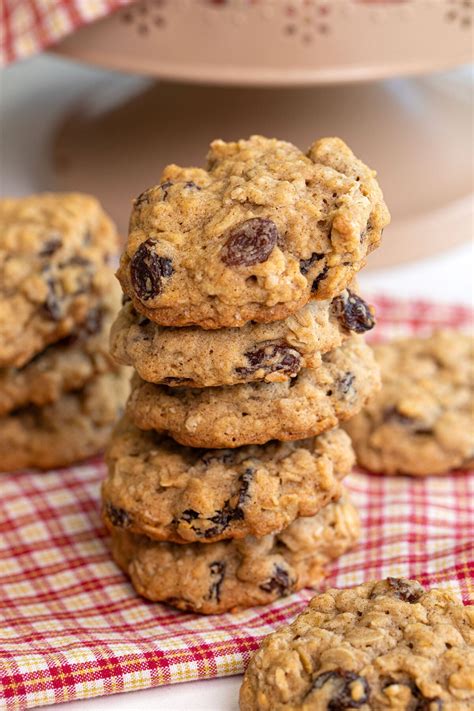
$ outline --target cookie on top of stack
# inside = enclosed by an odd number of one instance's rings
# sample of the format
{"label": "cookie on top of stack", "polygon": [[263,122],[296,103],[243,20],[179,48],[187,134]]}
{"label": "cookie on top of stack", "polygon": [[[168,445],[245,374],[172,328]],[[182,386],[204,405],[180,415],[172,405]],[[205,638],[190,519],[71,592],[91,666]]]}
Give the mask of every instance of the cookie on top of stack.
{"label": "cookie on top of stack", "polygon": [[125,416],[115,429],[107,454],[108,474],[102,489],[104,518],[112,536],[113,555],[142,596],[188,610],[211,614],[266,603],[322,580],[326,564],[356,543],[359,527],[357,513],[340,484],[354,463],[350,440],[338,424],[357,413],[379,386],[379,373],[371,351],[360,335],[375,325],[371,308],[358,296],[354,278],[369,252],[377,246],[389,216],[374,175],[339,138],[316,141],[306,156],[290,143],[256,136],[233,143],[213,141],[208,156],[208,170],[167,166],[159,184],[135,199],[127,244],[117,273],[127,300],[111,330],[111,352],[118,362],[136,368]]}
{"label": "cookie on top of stack", "polygon": [[0,472],[27,467],[49,468],[66,465],[97,453],[105,445],[119,409],[125,401],[128,385],[124,369],[117,366],[108,355],[108,334],[111,322],[120,303],[120,295],[110,262],[117,253],[117,238],[114,226],[93,197],[80,194],[40,194],[21,198],[0,200],[0,452]]}

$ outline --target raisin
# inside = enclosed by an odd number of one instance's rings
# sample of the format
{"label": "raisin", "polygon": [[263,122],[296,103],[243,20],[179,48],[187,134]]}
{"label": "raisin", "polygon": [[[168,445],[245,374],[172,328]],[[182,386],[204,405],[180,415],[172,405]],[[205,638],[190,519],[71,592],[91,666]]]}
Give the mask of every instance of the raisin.
{"label": "raisin", "polygon": [[[244,517],[243,505],[248,496],[249,489],[253,475],[254,469],[248,468],[239,476],[239,481],[240,487],[235,497],[237,501],[235,506],[231,504],[230,500],[226,500],[223,507],[217,511],[214,515],[206,518],[201,518],[199,513],[192,509],[185,510],[182,514],[181,519],[190,524],[192,529],[196,534],[205,538],[212,538],[219,535],[224,532],[232,521],[242,520]],[[219,459],[219,456],[212,456],[212,451],[202,454],[202,459],[206,464],[215,459]],[[210,522],[211,526],[203,529],[199,524],[207,526]],[[198,520],[198,525],[192,525],[192,522]],[[231,451],[229,454],[231,459],[233,458]],[[178,525],[178,519],[173,522]],[[226,451],[224,457],[229,456]]]}
{"label": "raisin", "polygon": [[63,267],[72,266],[89,267],[93,267],[91,260],[81,255],[74,255],[68,260],[64,262],[59,266]]}
{"label": "raisin", "polygon": [[171,276],[173,272],[172,262],[169,258],[158,256],[155,251],[155,240],[149,239],[141,244],[132,259],[130,270],[132,283],[137,296],[142,300],[152,299],[161,293],[162,289],[162,280]]}
{"label": "raisin", "polygon": [[55,321],[60,321],[63,313],[60,301],[59,291],[57,283],[53,278],[49,278],[46,283],[48,291],[44,304],[44,309],[51,319]]}
{"label": "raisin", "polygon": [[187,181],[184,187],[190,189],[192,189],[200,191],[202,188],[195,183],[194,181]]}
{"label": "raisin", "polygon": [[[249,489],[253,478],[254,472],[253,468],[248,468],[239,476],[240,488],[237,503],[236,509],[241,511],[244,504],[249,495]],[[242,513],[242,519],[243,517],[243,511]]]}
{"label": "raisin", "polygon": [[88,335],[92,335],[97,334],[100,330],[102,325],[103,317],[103,313],[100,308],[95,308],[90,310],[87,314],[86,318],[82,325],[81,331]]}
{"label": "raisin", "polygon": [[229,500],[224,503],[224,507],[213,516],[206,519],[215,525],[205,531],[204,536],[208,538],[221,534],[229,525],[232,521],[241,520],[244,518],[243,506],[247,498],[254,471],[253,469],[247,468],[239,477],[240,488],[237,494],[237,502],[235,506],[231,505]]}
{"label": "raisin", "polygon": [[442,711],[444,707],[443,701],[438,697],[429,698],[422,696],[417,699],[417,704],[414,708],[414,711]]}
{"label": "raisin", "polygon": [[[367,703],[369,699],[370,693],[369,685],[366,679],[353,672],[338,669],[321,673],[313,680],[310,692],[315,689],[321,689],[327,684],[331,686],[331,695],[327,704],[327,711],[344,711],[347,709],[358,708]],[[360,685],[362,693],[358,693],[355,699],[352,688],[354,684]]]}
{"label": "raisin", "polygon": [[373,224],[371,218],[369,218],[368,223],[367,221],[366,227],[362,232],[360,237],[361,241],[362,242],[367,235],[367,234],[373,230]]}
{"label": "raisin", "polygon": [[228,266],[251,266],[260,263],[265,262],[269,257],[280,237],[278,230],[274,222],[268,219],[258,218],[252,218],[232,229],[226,242],[221,252],[221,260]]}
{"label": "raisin", "polygon": [[172,182],[168,180],[163,183],[159,186],[161,188],[163,196],[163,200],[166,200],[168,196],[168,192],[170,187],[172,187],[173,183]]}
{"label": "raisin", "polygon": [[390,422],[397,423],[409,430],[411,434],[421,436],[433,436],[433,429],[429,426],[425,424],[420,420],[406,415],[398,411],[395,405],[385,409],[383,413],[383,422]]}
{"label": "raisin", "polygon": [[161,382],[166,385],[172,386],[174,387],[179,386],[188,385],[193,382],[191,378],[171,377],[172,376],[163,378]]}
{"label": "raisin", "polygon": [[100,309],[94,308],[88,312],[84,321],[80,326],[80,327],[73,332],[67,337],[60,342],[69,347],[88,339],[89,337],[98,333],[102,325],[103,313]]}
{"label": "raisin", "polygon": [[341,324],[346,330],[358,333],[363,333],[372,329],[375,324],[375,320],[369,305],[357,295],[348,289],[332,301],[332,308],[336,316]]}
{"label": "raisin", "polygon": [[127,528],[131,523],[132,519],[128,512],[121,508],[117,508],[110,503],[106,503],[106,515],[110,522],[114,527],[123,528]]}
{"label": "raisin", "polygon": [[201,450],[203,451],[196,450],[196,452],[203,463],[207,465],[214,461],[225,463],[230,463],[234,459],[235,453],[233,450]]}
{"label": "raisin", "polygon": [[311,291],[312,293],[316,293],[318,289],[320,284],[326,277],[329,270],[329,266],[324,266],[324,267],[314,280],[312,284]]}
{"label": "raisin", "polygon": [[210,600],[214,599],[218,602],[220,602],[220,588],[225,575],[225,563],[220,561],[216,562],[212,562],[210,566],[211,584],[207,598]]}
{"label": "raisin", "polygon": [[270,579],[259,587],[266,592],[275,592],[280,596],[287,595],[291,592],[294,582],[290,577],[288,571],[281,567],[282,566],[275,565],[273,573]]}
{"label": "raisin", "polygon": [[144,327],[150,323],[150,321],[147,317],[142,314],[138,313],[135,312],[135,316],[137,321],[137,323],[140,327]]}
{"label": "raisin", "polygon": [[417,602],[423,593],[423,588],[417,583],[393,577],[387,577],[387,582],[390,586],[398,599],[411,603]]}
{"label": "raisin", "polygon": [[50,256],[54,254],[62,245],[62,238],[58,235],[53,235],[44,243],[39,253],[40,257]]}
{"label": "raisin", "polygon": [[243,519],[244,515],[242,510],[231,506],[228,499],[224,504],[223,508],[219,510],[212,516],[206,519],[214,525],[204,531],[204,538],[211,538],[221,534],[226,530],[231,522],[235,520],[239,520]]}
{"label": "raisin", "polygon": [[415,427],[413,430],[413,434],[421,436],[432,436],[433,434],[433,430],[432,428],[420,426],[421,427]]}
{"label": "raisin", "polygon": [[324,258],[324,253],[312,253],[310,257],[307,259],[300,260],[300,271],[302,275],[306,275],[313,264],[320,260]]}
{"label": "raisin", "polygon": [[134,206],[136,207],[140,207],[144,204],[149,204],[150,201],[151,189],[148,189],[144,191],[134,200]]}
{"label": "raisin", "polygon": [[346,395],[351,389],[353,385],[355,378],[354,374],[350,372],[346,372],[338,381],[338,388],[342,394]]}
{"label": "raisin", "polygon": [[282,372],[292,376],[297,374],[301,366],[301,357],[298,351],[292,348],[287,343],[272,344],[244,353],[249,363],[248,367],[237,367],[235,372],[239,375],[244,377],[254,373],[258,370],[263,368],[266,373]]}

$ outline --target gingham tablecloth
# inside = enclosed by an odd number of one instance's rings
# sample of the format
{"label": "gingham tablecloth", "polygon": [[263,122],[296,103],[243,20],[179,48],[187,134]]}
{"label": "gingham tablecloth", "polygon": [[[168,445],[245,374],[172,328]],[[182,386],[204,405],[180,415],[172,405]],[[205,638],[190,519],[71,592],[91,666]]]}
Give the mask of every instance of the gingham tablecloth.
{"label": "gingham tablecloth", "polygon": [[[312,594],[307,590],[268,606],[230,615],[200,617],[141,600],[109,557],[107,537],[99,517],[99,485],[105,469],[100,459],[83,465],[43,474],[24,472],[0,478],[0,707],[13,710],[178,682],[240,673],[260,639],[300,611]],[[356,471],[346,481],[361,514],[363,534],[359,547],[331,566],[325,586],[347,586],[390,575],[416,577],[425,585],[452,589],[465,603],[474,603],[474,472],[454,474],[429,479],[387,478]],[[467,328],[472,322],[472,313],[464,307],[442,307],[420,302],[401,303],[386,299],[376,299],[379,321],[376,335],[379,339],[403,333],[428,331],[441,324]]]}
{"label": "gingham tablecloth", "polygon": [[0,66],[31,56],[56,43],[84,25],[107,16],[120,7],[130,4],[134,0],[2,0],[0,4]]}

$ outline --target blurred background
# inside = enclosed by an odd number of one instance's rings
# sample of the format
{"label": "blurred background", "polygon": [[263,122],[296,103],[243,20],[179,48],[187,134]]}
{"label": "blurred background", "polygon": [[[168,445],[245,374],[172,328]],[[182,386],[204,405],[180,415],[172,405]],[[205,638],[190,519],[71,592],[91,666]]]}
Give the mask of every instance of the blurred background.
{"label": "blurred background", "polygon": [[[0,195],[21,195],[42,190],[80,190],[96,194],[116,221],[125,239],[132,198],[159,180],[162,167],[168,162],[203,165],[209,141],[215,138],[236,139],[256,132],[292,141],[304,150],[317,136],[340,135],[364,161],[377,170],[393,217],[380,248],[371,257],[359,280],[365,295],[378,294],[472,304],[474,176],[473,143],[473,74],[472,67],[474,0],[145,0],[4,0],[0,38],[0,57],[5,67],[0,72]],[[217,708],[237,709],[239,676],[152,689],[134,694],[122,694],[63,705],[65,710],[104,711],[120,709],[133,711],[149,701],[157,708],[180,710]]]}
{"label": "blurred background", "polygon": [[59,2],[42,17],[28,14],[29,0],[8,1],[2,58],[8,65],[1,74],[1,194],[21,194],[41,190],[80,190],[97,194],[125,237],[132,197],[159,180],[161,169],[168,162],[203,165],[209,141],[217,137],[234,140],[257,132],[293,141],[303,149],[321,135],[339,135],[378,173],[393,217],[382,248],[372,256],[361,280],[379,291],[462,300],[471,299],[473,212],[473,78],[472,65],[474,0],[147,0],[140,2],[98,0],[80,4],[72,14],[71,3]]}

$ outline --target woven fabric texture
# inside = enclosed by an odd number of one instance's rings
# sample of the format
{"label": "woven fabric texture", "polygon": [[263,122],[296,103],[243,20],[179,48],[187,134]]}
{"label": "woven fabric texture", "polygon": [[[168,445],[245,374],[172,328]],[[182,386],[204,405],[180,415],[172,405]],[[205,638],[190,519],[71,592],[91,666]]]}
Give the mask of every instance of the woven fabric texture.
{"label": "woven fabric texture", "polygon": [[[98,459],[79,466],[45,473],[21,472],[0,477],[0,707],[8,711],[184,681],[239,674],[261,638],[298,613],[313,594],[309,589],[268,606],[233,614],[205,617],[184,613],[140,599],[110,558],[107,536],[99,516],[99,485],[104,473],[104,463]],[[355,471],[345,481],[361,514],[363,533],[360,545],[329,568],[325,586],[348,586],[388,575],[418,578],[424,585],[451,589],[465,604],[474,603],[474,471],[418,480],[405,477],[391,478]],[[422,302],[403,303],[380,297],[375,301],[378,315],[377,340],[406,333],[422,333],[438,326],[468,327],[473,317],[468,308],[439,306]]]}

